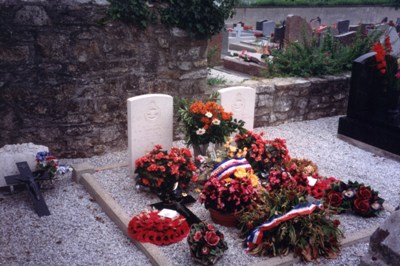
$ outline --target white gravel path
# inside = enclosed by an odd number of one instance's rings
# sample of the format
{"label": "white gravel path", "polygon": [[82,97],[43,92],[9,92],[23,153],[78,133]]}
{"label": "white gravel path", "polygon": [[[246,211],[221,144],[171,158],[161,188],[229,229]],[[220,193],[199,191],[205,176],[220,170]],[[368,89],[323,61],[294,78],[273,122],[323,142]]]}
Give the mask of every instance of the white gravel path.
{"label": "white gravel path", "polygon": [[[52,215],[40,218],[33,212],[26,191],[11,195],[7,192],[0,190],[0,265],[150,265],[149,261],[112,222],[81,186],[72,182],[68,174],[58,180],[53,190],[48,190],[43,193]],[[400,202],[400,162],[375,155],[348,144],[336,137],[338,116],[311,121],[289,123],[274,127],[262,128],[255,131],[264,131],[269,139],[276,137],[285,138],[292,157],[302,157],[314,161],[322,174],[335,177],[345,181],[349,179],[363,182],[380,191],[380,195],[392,206],[398,206]],[[146,204],[157,202],[157,198],[144,192],[139,193],[134,190],[134,182],[128,177],[127,166],[116,169],[102,171],[95,174],[99,181],[131,216],[143,210]],[[234,240],[235,231],[221,228],[228,238],[229,249],[223,258],[217,265],[247,265],[251,262],[261,262],[259,258],[247,256],[240,247],[240,242]],[[337,260],[323,261],[322,265],[357,265],[361,256],[368,250],[368,244],[360,244],[344,249]],[[386,210],[379,218],[365,219],[349,215],[340,216],[346,234],[375,225],[379,225],[389,214]],[[86,159],[62,160],[66,162],[88,161],[96,166],[101,166],[126,162],[128,154],[124,151],[111,153]],[[178,265],[193,264],[188,254],[187,243],[183,242],[161,249]],[[208,214],[203,207],[195,205],[191,208],[203,219],[208,220]]]}

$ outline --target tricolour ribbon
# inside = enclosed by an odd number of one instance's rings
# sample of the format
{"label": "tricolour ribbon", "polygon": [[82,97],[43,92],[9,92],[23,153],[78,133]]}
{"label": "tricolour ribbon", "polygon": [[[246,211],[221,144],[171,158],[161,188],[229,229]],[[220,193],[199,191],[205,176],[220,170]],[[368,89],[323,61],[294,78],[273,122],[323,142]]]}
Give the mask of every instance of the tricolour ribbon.
{"label": "tricolour ribbon", "polygon": [[217,165],[213,171],[212,171],[210,176],[215,176],[221,179],[228,177],[235,172],[238,167],[242,167],[247,171],[253,170],[251,166],[246,159],[247,158],[242,158],[238,159],[232,159],[224,161]]}
{"label": "tricolour ribbon", "polygon": [[261,244],[264,232],[273,228],[284,222],[299,216],[303,216],[308,215],[314,212],[319,206],[319,201],[315,204],[309,204],[307,203],[299,204],[294,207],[290,211],[285,214],[271,217],[270,219],[263,224],[255,228],[248,236],[246,241],[248,246],[251,246],[248,244]]}

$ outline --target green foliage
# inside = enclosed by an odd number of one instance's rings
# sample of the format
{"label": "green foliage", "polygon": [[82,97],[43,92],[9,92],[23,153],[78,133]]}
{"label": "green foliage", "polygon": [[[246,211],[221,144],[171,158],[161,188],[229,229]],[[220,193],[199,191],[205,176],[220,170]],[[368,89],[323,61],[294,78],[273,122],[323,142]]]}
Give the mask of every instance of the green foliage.
{"label": "green foliage", "polygon": [[247,0],[243,0],[238,4],[246,6],[327,6],[350,5],[400,5],[400,0],[255,0],[251,1]]}
{"label": "green foliage", "polygon": [[290,44],[287,48],[283,50],[273,51],[273,62],[267,61],[269,65],[269,70],[266,76],[295,76],[304,77],[325,75],[329,75],[351,70],[353,60],[362,55],[370,51],[372,44],[377,38],[378,34],[365,37],[358,33],[354,43],[346,46],[338,42],[332,35],[328,33],[324,37],[321,45],[317,45],[316,40],[308,41],[304,41],[304,44],[298,42]]}
{"label": "green foliage", "polygon": [[225,84],[226,82],[226,80],[222,77],[216,76],[218,77],[212,78],[208,78],[207,80],[207,84],[211,86],[215,86]]}
{"label": "green foliage", "polygon": [[155,1],[133,0],[110,0],[111,7],[109,12],[112,18],[121,20],[128,23],[132,23],[144,29],[150,22],[154,22],[157,17],[163,23],[170,27],[178,27],[186,31],[195,38],[208,38],[220,32],[224,25],[224,21],[233,16],[233,10],[238,0],[165,0]]}
{"label": "green foliage", "polygon": [[219,61],[219,57],[218,48],[219,47],[215,46],[210,47],[209,45],[207,52],[207,66],[211,68],[213,68]]}

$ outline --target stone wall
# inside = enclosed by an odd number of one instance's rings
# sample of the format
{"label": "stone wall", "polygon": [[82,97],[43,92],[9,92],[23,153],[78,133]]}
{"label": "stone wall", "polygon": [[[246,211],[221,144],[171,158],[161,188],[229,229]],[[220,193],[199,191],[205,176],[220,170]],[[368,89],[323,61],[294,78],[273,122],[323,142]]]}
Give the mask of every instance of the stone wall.
{"label": "stone wall", "polygon": [[127,142],[126,99],[136,95],[151,93],[165,93],[175,96],[202,96],[206,87],[206,50],[207,42],[189,39],[186,33],[178,29],[170,30],[160,25],[149,27],[144,31],[125,24],[107,19],[108,2],[104,0],[0,0],[0,145],[31,142],[48,146],[56,155],[63,157],[76,157],[93,155],[124,148]]}
{"label": "stone wall", "polygon": [[310,120],[319,118],[345,114],[347,109],[348,96],[350,85],[350,74],[335,76],[327,76],[319,78],[279,78],[259,80],[248,80],[239,85],[255,88],[257,92],[256,101],[255,120],[254,127],[261,127],[271,125],[276,125],[290,121],[295,121]]}

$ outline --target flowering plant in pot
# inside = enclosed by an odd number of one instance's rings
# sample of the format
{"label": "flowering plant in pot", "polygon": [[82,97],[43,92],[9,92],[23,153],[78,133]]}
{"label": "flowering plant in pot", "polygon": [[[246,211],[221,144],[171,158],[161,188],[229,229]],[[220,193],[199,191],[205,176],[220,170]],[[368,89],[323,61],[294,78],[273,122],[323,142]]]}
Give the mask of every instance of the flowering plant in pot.
{"label": "flowering plant in pot", "polygon": [[323,197],[324,203],[329,210],[336,213],[349,212],[353,212],[358,215],[365,217],[370,217],[377,216],[379,212],[383,210],[383,204],[384,200],[378,196],[379,193],[371,188],[370,186],[366,186],[362,183],[355,182],[349,181],[347,184],[343,182],[339,181],[332,184],[330,188],[325,191],[325,196]]}
{"label": "flowering plant in pot", "polygon": [[200,263],[204,265],[213,265],[223,254],[228,248],[226,241],[224,241],[224,236],[219,230],[215,230],[214,226],[210,224],[202,223],[198,223],[191,226],[189,234],[187,239],[190,249],[191,254],[194,259]]}
{"label": "flowering plant in pot", "polygon": [[172,147],[170,151],[163,150],[161,145],[156,145],[149,153],[135,161],[136,172],[136,181],[139,185],[150,188],[154,192],[165,194],[171,193],[177,186],[182,189],[186,189],[190,182],[196,180],[197,176],[195,173],[197,169],[192,159],[192,155],[189,149]]}
{"label": "flowering plant in pot", "polygon": [[285,140],[277,138],[273,140],[267,140],[263,139],[263,133],[259,134],[251,131],[247,131],[236,135],[235,140],[239,149],[247,148],[247,153],[246,158],[252,166],[256,174],[260,177],[266,178],[271,168],[277,167],[281,167],[284,163],[290,159],[289,152],[287,148]]}
{"label": "flowering plant in pot", "polygon": [[[257,177],[250,171],[245,171],[242,167],[238,167],[230,177],[223,178],[219,178],[216,176],[211,176],[209,180],[205,184],[198,200],[205,206],[205,208],[210,210],[211,218],[217,223],[227,226],[235,226],[236,222],[236,218],[234,217],[234,213],[248,206],[257,196],[257,191],[255,187],[258,183]],[[220,214],[226,214],[230,218],[226,221]]]}
{"label": "flowering plant in pot", "polygon": [[206,102],[198,101],[191,101],[184,99],[180,100],[178,104],[178,110],[179,120],[181,123],[187,145],[200,145],[212,143],[223,144],[226,140],[226,138],[237,130],[242,131],[243,129],[244,122],[233,118],[232,113],[224,111],[224,108],[217,103],[219,94],[214,92]]}

